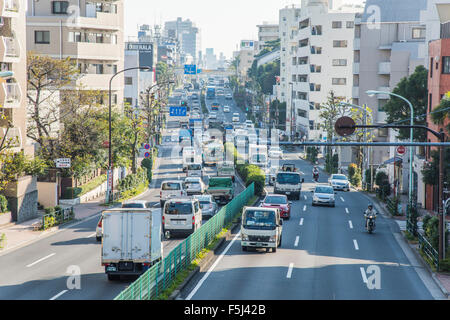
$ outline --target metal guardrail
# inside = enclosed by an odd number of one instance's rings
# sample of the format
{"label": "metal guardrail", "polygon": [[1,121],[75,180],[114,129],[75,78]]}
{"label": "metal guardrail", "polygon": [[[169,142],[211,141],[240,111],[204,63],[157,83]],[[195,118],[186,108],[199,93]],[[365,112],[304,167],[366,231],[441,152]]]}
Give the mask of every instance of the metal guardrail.
{"label": "metal guardrail", "polygon": [[240,213],[242,209],[254,195],[254,183],[253,183],[225,206],[215,215],[206,222],[202,227],[192,234],[176,247],[164,258],[149,269],[134,282],[117,296],[114,300],[151,300],[156,298],[161,293],[170,286],[178,273],[188,268],[191,263],[203,249],[207,247],[222,230],[227,225]]}
{"label": "metal guardrail", "polygon": [[422,252],[430,259],[436,268],[436,270],[439,270],[439,256],[438,252],[430,243],[425,236],[424,236],[419,232],[418,231],[417,235],[419,243],[419,247]]}
{"label": "metal guardrail", "polygon": [[53,212],[55,213],[47,214],[43,215],[42,220],[41,226],[42,226],[44,230],[55,225],[57,225],[73,219],[74,216],[73,207],[68,207],[70,208],[66,208]]}

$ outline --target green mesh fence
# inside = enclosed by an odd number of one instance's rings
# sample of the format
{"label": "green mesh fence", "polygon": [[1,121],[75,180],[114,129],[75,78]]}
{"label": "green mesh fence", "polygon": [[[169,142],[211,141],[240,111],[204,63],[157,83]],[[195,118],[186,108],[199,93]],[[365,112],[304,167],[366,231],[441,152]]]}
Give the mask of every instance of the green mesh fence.
{"label": "green mesh fence", "polygon": [[134,282],[117,296],[114,300],[149,300],[154,299],[162,292],[171,285],[177,274],[187,268],[200,252],[209,245],[216,235],[220,233],[224,227],[230,223],[240,213],[242,209],[254,196],[254,185],[253,183],[225,206],[215,215],[199,228],[196,232],[192,234],[171,251],[167,256],[144,273]]}

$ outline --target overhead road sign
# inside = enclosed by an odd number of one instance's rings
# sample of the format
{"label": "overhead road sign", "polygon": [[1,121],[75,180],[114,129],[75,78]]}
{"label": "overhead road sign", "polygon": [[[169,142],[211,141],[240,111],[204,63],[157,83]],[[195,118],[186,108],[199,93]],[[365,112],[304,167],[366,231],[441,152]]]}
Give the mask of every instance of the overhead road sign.
{"label": "overhead road sign", "polygon": [[197,72],[196,65],[184,65],[184,74],[193,74],[193,75],[197,74]]}
{"label": "overhead road sign", "polygon": [[169,110],[170,114],[170,116],[187,116],[187,107],[173,106],[171,106]]}

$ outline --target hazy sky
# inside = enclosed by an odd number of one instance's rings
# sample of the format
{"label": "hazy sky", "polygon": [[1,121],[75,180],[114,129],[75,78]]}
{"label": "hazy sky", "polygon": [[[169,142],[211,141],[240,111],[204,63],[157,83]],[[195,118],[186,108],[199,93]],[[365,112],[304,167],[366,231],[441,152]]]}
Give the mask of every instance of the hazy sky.
{"label": "hazy sky", "polygon": [[[243,39],[257,40],[257,30],[256,25],[265,21],[278,23],[279,9],[293,3],[300,4],[301,0],[296,1],[288,0],[161,0],[157,1],[151,0],[125,0],[125,36],[137,36],[137,26],[143,24],[162,24],[166,21],[176,20],[177,17],[188,18],[195,23],[201,32],[201,43],[202,51],[212,47],[217,55],[222,51],[228,59],[236,49],[236,45]],[[347,0],[350,2],[362,0]]]}

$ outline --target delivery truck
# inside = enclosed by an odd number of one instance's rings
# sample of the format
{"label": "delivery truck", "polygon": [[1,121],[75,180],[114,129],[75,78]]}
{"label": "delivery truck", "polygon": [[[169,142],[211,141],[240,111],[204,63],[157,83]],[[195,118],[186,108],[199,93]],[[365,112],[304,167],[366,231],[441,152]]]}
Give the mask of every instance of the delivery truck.
{"label": "delivery truck", "polygon": [[128,276],[139,276],[156,263],[161,260],[163,255],[162,240],[163,236],[162,229],[161,208],[152,209],[148,208],[117,208],[102,211],[102,229],[103,234],[101,252],[101,263],[104,268],[109,280],[119,280],[121,275]]}

